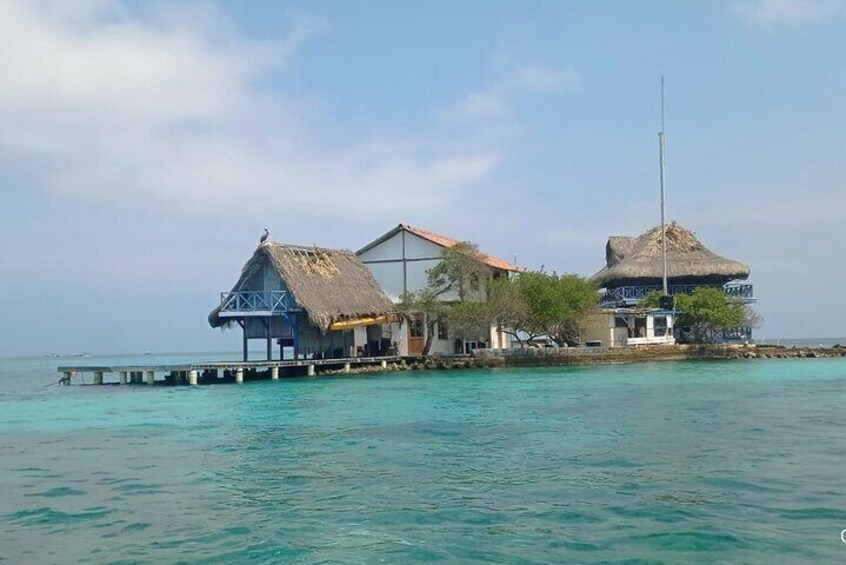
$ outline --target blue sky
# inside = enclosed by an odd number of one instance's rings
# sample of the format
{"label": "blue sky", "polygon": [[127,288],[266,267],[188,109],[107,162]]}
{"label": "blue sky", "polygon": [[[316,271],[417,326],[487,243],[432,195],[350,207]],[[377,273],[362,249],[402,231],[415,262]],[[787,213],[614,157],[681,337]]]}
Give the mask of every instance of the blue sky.
{"label": "blue sky", "polygon": [[275,240],[356,249],[403,220],[465,240],[529,267],[590,275],[602,266],[607,235],[640,233],[658,222],[657,131],[659,127],[659,76],[666,76],[668,216],[696,232],[715,252],[750,263],[764,323],[758,337],[842,336],[846,309],[833,295],[846,285],[846,222],[846,66],[846,4],[836,0],[737,0],[689,2],[231,2],[34,2],[10,0],[0,6],[0,302],[5,317],[0,336],[0,354],[238,349],[238,334],[211,330],[204,321],[219,292],[230,287],[266,225]]}

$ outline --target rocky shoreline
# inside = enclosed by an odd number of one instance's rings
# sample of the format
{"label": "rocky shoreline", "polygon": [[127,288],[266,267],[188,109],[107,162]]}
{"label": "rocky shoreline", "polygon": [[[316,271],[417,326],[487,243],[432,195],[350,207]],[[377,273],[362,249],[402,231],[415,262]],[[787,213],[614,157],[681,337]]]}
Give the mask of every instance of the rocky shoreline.
{"label": "rocky shoreline", "polygon": [[[730,345],[670,345],[608,348],[531,349],[495,350],[480,350],[473,355],[463,356],[436,356],[413,358],[406,358],[399,362],[392,363],[377,372],[478,369],[487,368],[559,366],[580,365],[600,365],[687,360],[741,360],[764,359],[808,359],[846,357],[846,347],[836,346],[829,348],[795,348],[782,346]],[[373,367],[352,368],[349,373],[345,371],[327,371],[320,374],[372,373]]]}

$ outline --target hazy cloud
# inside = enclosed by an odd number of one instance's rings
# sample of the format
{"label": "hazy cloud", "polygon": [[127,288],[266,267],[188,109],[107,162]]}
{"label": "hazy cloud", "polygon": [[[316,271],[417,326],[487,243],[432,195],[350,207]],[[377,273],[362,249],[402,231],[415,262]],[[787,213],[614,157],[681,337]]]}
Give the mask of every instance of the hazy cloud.
{"label": "hazy cloud", "polygon": [[843,12],[844,4],[841,0],[736,0],[730,6],[733,13],[747,23],[754,26],[773,27],[814,24]]}
{"label": "hazy cloud", "polygon": [[578,74],[572,69],[561,69],[543,65],[529,65],[505,71],[494,82],[483,89],[467,94],[446,112],[449,119],[466,120],[490,119],[508,115],[517,96],[527,93],[552,93],[564,91],[573,87],[578,82]]}
{"label": "hazy cloud", "polygon": [[[43,188],[87,201],[130,202],[136,207],[166,205],[211,211],[229,210],[236,203],[243,212],[309,205],[326,214],[394,212],[442,204],[456,190],[484,179],[497,162],[495,153],[470,149],[448,152],[426,135],[402,139],[364,140],[351,145],[332,145],[322,140],[320,115],[315,113],[312,97],[268,88],[268,81],[282,75],[303,45],[328,26],[322,19],[302,14],[292,15],[287,35],[267,41],[242,38],[223,17],[204,4],[193,14],[190,7],[162,4],[147,12],[131,11],[124,3],[108,0],[77,1],[71,11],[63,2],[9,1],[0,4],[0,117],[0,164],[31,179]],[[400,185],[405,198],[385,198]],[[544,77],[524,77],[543,84]]]}

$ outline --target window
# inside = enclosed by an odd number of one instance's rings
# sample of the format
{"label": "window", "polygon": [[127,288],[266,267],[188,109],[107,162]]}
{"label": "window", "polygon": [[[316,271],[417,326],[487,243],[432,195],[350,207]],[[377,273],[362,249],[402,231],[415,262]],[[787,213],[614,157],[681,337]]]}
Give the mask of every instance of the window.
{"label": "window", "polygon": [[449,339],[448,325],[447,318],[445,315],[442,314],[438,316],[437,325],[437,335],[438,339]]}
{"label": "window", "polygon": [[664,314],[660,316],[656,316],[653,318],[654,322],[654,337],[663,337],[667,335],[667,318]]}
{"label": "window", "polygon": [[421,316],[418,315],[411,318],[410,322],[409,331],[409,336],[415,338],[423,338],[423,321]]}

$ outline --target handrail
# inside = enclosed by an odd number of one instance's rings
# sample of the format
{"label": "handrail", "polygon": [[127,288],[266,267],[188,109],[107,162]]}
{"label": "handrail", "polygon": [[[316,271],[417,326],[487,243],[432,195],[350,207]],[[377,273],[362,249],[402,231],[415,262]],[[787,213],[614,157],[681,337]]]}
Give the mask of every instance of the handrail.
{"label": "handrail", "polygon": [[[642,286],[624,286],[608,289],[600,300],[600,304],[627,303],[638,302],[654,291],[661,291],[663,287],[656,285],[644,285]],[[729,296],[743,300],[754,300],[754,289],[752,283],[728,283],[720,288]],[[669,285],[668,289],[669,295],[692,294],[696,288],[702,287],[704,285],[688,285]]]}
{"label": "handrail", "polygon": [[233,312],[253,312],[257,311],[266,312],[285,312],[289,311],[288,291],[231,291],[220,293],[220,313]]}

